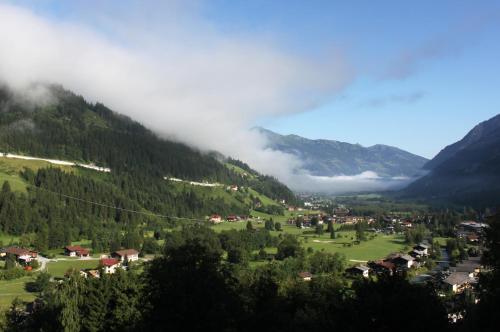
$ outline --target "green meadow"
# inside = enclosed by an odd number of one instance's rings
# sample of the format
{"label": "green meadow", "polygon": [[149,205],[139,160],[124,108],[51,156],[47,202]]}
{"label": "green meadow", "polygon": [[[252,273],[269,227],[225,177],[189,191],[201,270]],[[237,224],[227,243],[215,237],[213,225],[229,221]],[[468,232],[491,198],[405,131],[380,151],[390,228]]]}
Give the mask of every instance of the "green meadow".
{"label": "green meadow", "polygon": [[[340,253],[345,255],[347,259],[354,264],[358,262],[380,259],[386,257],[389,253],[403,251],[407,248],[402,235],[388,235],[382,234],[366,233],[368,240],[362,241],[358,244],[354,244],[355,236],[355,231],[338,231],[339,225],[335,225],[336,235],[335,239],[330,239],[330,234],[325,231],[322,235],[315,234],[314,229],[299,229],[295,225],[282,224],[282,232],[271,231],[272,235],[277,236],[284,233],[293,234],[299,238],[304,248],[311,248],[316,251],[324,251],[330,253]],[[211,227],[217,232],[233,229],[240,230],[246,229],[246,222],[235,222],[233,223],[225,222]],[[264,222],[253,221],[252,224],[255,229],[264,228]]]}

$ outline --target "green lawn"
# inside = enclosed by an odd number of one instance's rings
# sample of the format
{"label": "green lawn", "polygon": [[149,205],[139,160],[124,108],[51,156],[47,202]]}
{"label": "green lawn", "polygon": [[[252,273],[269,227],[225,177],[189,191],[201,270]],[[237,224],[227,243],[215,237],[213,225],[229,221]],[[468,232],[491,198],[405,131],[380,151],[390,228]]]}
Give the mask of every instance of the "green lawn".
{"label": "green lawn", "polygon": [[5,173],[0,170],[0,185],[1,185],[6,181],[8,181],[13,191],[22,192],[26,192],[26,182],[21,179],[17,174],[11,174]]}
{"label": "green lawn", "polygon": [[4,246],[6,246],[10,244],[11,242],[14,243],[18,242],[19,241],[19,237],[17,236],[0,233],[0,243],[3,243]]}
{"label": "green lawn", "polygon": [[[356,234],[352,231],[337,231],[337,239],[331,240],[329,233],[325,233],[320,236],[315,234],[313,229],[301,229],[294,226],[282,223],[282,232],[271,231],[271,235],[277,236],[281,233],[286,233],[296,235],[302,242],[304,248],[310,247],[314,250],[318,251],[323,250],[330,253],[343,253],[353,265],[359,261],[364,261],[380,259],[386,257],[389,253],[398,252],[404,250],[406,246],[403,235],[391,235],[377,234],[374,239],[361,242],[359,245],[352,244]],[[246,229],[246,222],[239,222],[231,223],[225,222],[220,224],[212,226],[216,232],[220,232],[224,230],[235,229],[239,230]],[[264,222],[259,223],[255,221],[251,223],[255,229],[264,228]],[[373,234],[366,232],[367,237]],[[341,225],[335,225],[336,230]],[[351,244],[350,247],[345,245]]]}
{"label": "green lawn", "polygon": [[446,246],[446,241],[452,238],[446,237],[435,237],[434,236],[433,241],[438,242],[440,246]]}
{"label": "green lawn", "polygon": [[19,279],[9,280],[0,280],[0,311],[7,309],[10,305],[13,299],[17,297],[24,301],[30,301],[34,299],[35,295],[26,291],[25,286],[26,282],[32,281],[34,279],[31,277],[24,277]]}
{"label": "green lawn", "polygon": [[66,272],[71,268],[78,269],[76,270],[91,268],[97,268],[100,261],[96,260],[69,259],[71,260],[67,260],[55,262],[49,262],[47,265],[47,272],[51,274],[52,276],[57,277],[63,277]]}

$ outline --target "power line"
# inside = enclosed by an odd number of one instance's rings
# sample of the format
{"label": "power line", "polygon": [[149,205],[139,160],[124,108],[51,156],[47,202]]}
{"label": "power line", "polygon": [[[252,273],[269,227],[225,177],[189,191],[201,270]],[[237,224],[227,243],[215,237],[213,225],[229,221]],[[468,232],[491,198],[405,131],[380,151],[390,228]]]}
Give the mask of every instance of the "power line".
{"label": "power line", "polygon": [[90,204],[126,212],[138,214],[155,217],[167,219],[186,220],[202,222],[206,221],[203,219],[199,219],[183,217],[171,216],[159,214],[148,212],[133,210],[119,207],[97,202],[77,197],[64,194],[57,192],[44,188],[32,185],[29,185],[29,187],[34,188],[38,190],[42,190],[59,196]]}

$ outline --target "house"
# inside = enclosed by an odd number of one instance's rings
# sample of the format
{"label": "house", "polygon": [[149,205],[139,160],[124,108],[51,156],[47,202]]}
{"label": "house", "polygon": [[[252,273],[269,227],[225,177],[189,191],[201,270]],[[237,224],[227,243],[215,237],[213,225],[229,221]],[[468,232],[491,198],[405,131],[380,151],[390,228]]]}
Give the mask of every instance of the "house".
{"label": "house", "polygon": [[368,278],[369,276],[369,272],[370,268],[366,266],[360,265],[358,266],[352,267],[347,269],[346,271],[349,275],[354,276],[361,276],[365,278]]}
{"label": "house", "polygon": [[423,257],[428,255],[429,245],[421,243],[413,247],[414,251],[417,251],[422,252]]}
{"label": "house", "polygon": [[460,293],[465,289],[469,287],[471,280],[468,273],[466,272],[452,272],[443,282],[446,288],[454,293]]}
{"label": "house", "polygon": [[0,252],[0,257],[5,257],[8,255],[12,255],[15,257],[16,261],[22,264],[26,264],[37,258],[38,254],[37,252],[22,248],[18,247],[9,247],[2,249]]}
{"label": "house", "polygon": [[478,243],[479,241],[479,236],[476,234],[470,234],[466,236],[467,242],[470,243]]}
{"label": "house", "polygon": [[392,275],[396,268],[395,264],[389,260],[379,260],[381,261],[369,262],[368,264],[371,269],[377,273]]}
{"label": "house", "polygon": [[126,249],[122,250],[116,251],[111,254],[111,257],[117,259],[122,263],[126,262],[130,262],[137,261],[139,258],[139,253],[137,250],[133,249]]}
{"label": "house", "polygon": [[65,254],[71,257],[89,257],[90,253],[89,250],[78,245],[76,246],[67,246],[64,248],[65,252]]}
{"label": "house", "polygon": [[424,251],[415,249],[413,250],[408,254],[411,256],[415,258],[421,258],[427,256]]}
{"label": "house", "polygon": [[302,280],[307,281],[311,281],[312,279],[312,274],[309,272],[303,271],[305,272],[302,272],[298,273],[298,275]]}
{"label": "house", "polygon": [[481,270],[480,258],[478,257],[471,257],[467,260],[462,261],[464,262],[458,264],[454,267],[450,268],[451,272],[467,273],[470,279],[476,277]]}
{"label": "house", "polygon": [[226,220],[229,222],[234,222],[238,220],[238,217],[234,215],[230,215],[226,217]]}
{"label": "house", "polygon": [[221,216],[217,214],[213,214],[209,219],[209,221],[215,224],[222,222],[222,218]]}
{"label": "house", "polygon": [[401,267],[407,269],[411,268],[414,264],[415,259],[412,257],[406,254],[402,255],[400,255],[392,259],[392,261],[396,266]]}
{"label": "house", "polygon": [[115,258],[104,258],[100,260],[100,264],[99,265],[102,269],[105,274],[111,274],[115,273],[117,268],[121,267],[121,261]]}
{"label": "house", "polygon": [[403,226],[407,228],[412,228],[412,226],[413,226],[411,221],[405,221],[401,223],[402,225]]}
{"label": "house", "polygon": [[234,191],[238,191],[238,186],[236,185],[232,185],[228,187],[229,190]]}

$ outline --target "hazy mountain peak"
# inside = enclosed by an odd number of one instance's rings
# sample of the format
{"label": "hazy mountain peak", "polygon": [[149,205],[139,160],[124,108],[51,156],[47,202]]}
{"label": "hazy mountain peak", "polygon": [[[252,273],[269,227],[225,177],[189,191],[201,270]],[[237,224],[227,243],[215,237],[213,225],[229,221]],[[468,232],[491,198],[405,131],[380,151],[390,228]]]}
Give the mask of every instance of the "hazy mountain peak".
{"label": "hazy mountain peak", "polygon": [[382,177],[395,177],[404,176],[411,177],[418,173],[427,160],[424,158],[410,153],[395,147],[379,144],[374,145],[370,147],[364,147],[359,144],[353,144],[334,140],[320,139],[310,139],[295,135],[281,135],[267,129],[259,127],[258,130],[268,138],[268,143],[270,148],[294,155],[304,162],[306,168],[312,175],[321,176],[352,175],[360,174],[367,171],[371,171],[376,173]]}

